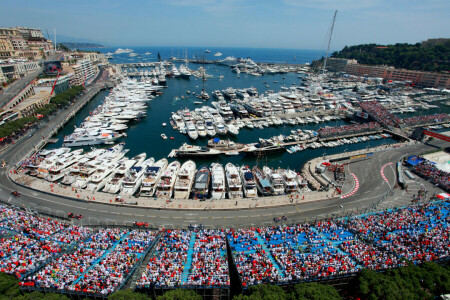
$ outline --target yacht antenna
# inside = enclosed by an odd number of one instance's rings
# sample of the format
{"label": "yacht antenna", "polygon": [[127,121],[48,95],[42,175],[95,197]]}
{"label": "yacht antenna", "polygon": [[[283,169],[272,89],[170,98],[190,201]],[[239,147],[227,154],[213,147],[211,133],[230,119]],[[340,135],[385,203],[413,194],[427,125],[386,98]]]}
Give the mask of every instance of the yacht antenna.
{"label": "yacht antenna", "polygon": [[335,11],[332,22],[329,34],[329,36],[327,50],[324,62],[323,68],[323,72],[324,74],[326,70],[326,66],[329,53],[331,41],[332,36],[335,22],[336,17],[337,13],[337,10],[335,10]]}
{"label": "yacht antenna", "polygon": [[57,45],[56,40],[56,30],[54,27],[54,51],[56,52]]}

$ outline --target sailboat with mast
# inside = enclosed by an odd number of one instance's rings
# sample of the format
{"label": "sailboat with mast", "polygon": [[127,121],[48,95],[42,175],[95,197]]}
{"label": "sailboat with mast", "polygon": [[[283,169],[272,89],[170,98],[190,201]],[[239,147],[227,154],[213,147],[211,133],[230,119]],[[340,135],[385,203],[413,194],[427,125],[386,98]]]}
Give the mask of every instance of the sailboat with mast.
{"label": "sailboat with mast", "polygon": [[202,67],[202,80],[203,86],[200,94],[200,98],[204,100],[208,100],[210,99],[210,95],[206,92],[204,86],[205,88],[205,83],[207,79],[206,78],[206,71],[204,65],[204,56],[203,54]]}

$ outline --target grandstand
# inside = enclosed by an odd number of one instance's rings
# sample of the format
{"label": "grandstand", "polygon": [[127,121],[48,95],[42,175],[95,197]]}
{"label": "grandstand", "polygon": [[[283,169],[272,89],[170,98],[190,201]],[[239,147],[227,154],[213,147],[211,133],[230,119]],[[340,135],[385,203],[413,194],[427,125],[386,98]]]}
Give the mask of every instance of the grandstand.
{"label": "grandstand", "polygon": [[[122,288],[133,278],[137,278],[135,285],[137,289],[153,293],[154,289],[192,288],[213,291],[220,290],[219,297],[228,298],[231,285],[231,274],[238,274],[239,289],[262,283],[285,284],[309,281],[344,279],[357,273],[363,268],[379,270],[403,266],[409,261],[419,264],[428,261],[448,260],[450,252],[449,225],[450,200],[442,200],[336,220],[330,219],[303,224],[226,230],[164,230],[158,231],[123,228],[92,228],[70,225],[47,218],[42,218],[5,206],[0,206],[0,271],[14,275],[18,278],[23,289],[74,294],[85,296],[105,297]],[[145,257],[149,258],[142,273],[132,277]]]}
{"label": "grandstand", "polygon": [[403,123],[402,119],[395,115],[391,113],[383,106],[379,102],[375,101],[369,101],[365,102],[360,102],[361,108],[366,112],[374,119],[379,123],[390,129],[402,127],[404,123]]}

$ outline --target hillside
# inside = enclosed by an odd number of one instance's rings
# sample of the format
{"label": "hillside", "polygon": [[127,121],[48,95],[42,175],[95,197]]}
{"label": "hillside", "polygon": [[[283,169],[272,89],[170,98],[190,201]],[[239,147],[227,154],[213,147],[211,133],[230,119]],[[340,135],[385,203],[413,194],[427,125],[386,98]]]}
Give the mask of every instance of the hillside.
{"label": "hillside", "polygon": [[100,44],[94,43],[90,43],[72,42],[63,42],[62,44],[71,49],[76,49],[95,48],[103,48],[104,46]]}
{"label": "hillside", "polygon": [[413,70],[434,71],[450,71],[450,43],[449,41],[436,45],[429,45],[425,43],[409,44],[382,45],[372,44],[367,44],[345,47],[341,51],[333,52],[332,57],[340,58],[355,59],[361,64],[374,65],[386,65]]}

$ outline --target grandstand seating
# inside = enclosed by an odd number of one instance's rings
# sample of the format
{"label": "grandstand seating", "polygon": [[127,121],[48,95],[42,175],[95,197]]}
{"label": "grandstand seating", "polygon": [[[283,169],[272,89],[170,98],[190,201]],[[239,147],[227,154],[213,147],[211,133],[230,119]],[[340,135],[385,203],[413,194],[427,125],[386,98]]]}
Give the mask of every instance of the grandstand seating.
{"label": "grandstand seating", "polygon": [[243,229],[217,230],[163,230],[151,253],[149,252],[159,232],[149,230],[102,228],[96,230],[86,227],[69,225],[46,218],[42,218],[0,205],[0,271],[15,275],[20,279],[21,285],[33,288],[104,295],[108,295],[124,286],[145,256],[149,254],[149,262],[135,285],[141,289],[159,287],[164,288],[187,287],[226,288],[230,286],[226,241],[227,235],[233,258],[243,287],[263,283],[274,283],[279,284],[337,278],[358,272],[362,268],[380,270],[404,265],[409,261],[416,263],[448,259],[450,252],[450,200],[420,204],[336,220],[329,219],[312,223]]}

